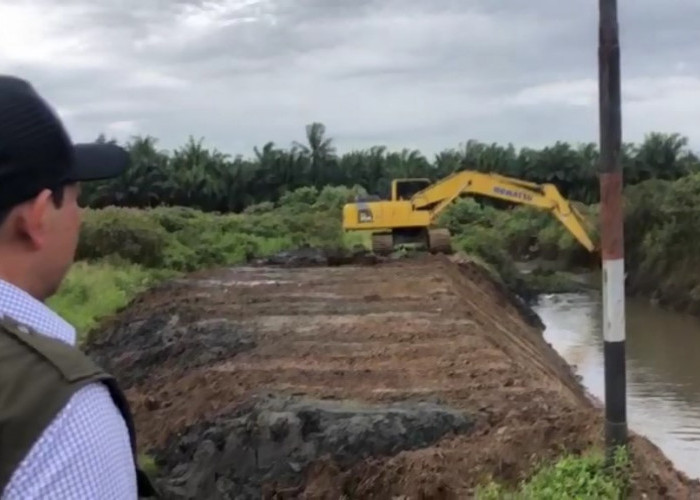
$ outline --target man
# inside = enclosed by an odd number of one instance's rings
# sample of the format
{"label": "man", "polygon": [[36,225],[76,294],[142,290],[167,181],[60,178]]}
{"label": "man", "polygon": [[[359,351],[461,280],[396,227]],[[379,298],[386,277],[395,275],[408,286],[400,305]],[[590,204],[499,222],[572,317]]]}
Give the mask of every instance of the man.
{"label": "man", "polygon": [[119,175],[128,165],[129,155],[118,146],[106,144],[73,145],[57,116],[27,82],[14,77],[0,76],[0,500],[53,499],[128,499],[154,494],[149,483],[136,466],[132,421],[124,398],[111,377],[105,374],[75,347],[76,337],[74,328],[44,305],[44,301],[57,291],[73,260],[80,228],[79,182],[109,178]]}

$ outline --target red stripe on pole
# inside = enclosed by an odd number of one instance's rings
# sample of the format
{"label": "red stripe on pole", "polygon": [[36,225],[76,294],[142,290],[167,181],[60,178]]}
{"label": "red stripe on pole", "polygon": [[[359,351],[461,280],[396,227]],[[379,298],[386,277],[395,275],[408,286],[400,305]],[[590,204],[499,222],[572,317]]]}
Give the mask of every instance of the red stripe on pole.
{"label": "red stripe on pole", "polygon": [[600,209],[601,231],[601,248],[603,260],[616,259],[622,259],[624,255],[623,218],[624,216],[622,202],[623,198],[622,193],[622,183],[623,181],[622,172],[600,173],[601,201]]}

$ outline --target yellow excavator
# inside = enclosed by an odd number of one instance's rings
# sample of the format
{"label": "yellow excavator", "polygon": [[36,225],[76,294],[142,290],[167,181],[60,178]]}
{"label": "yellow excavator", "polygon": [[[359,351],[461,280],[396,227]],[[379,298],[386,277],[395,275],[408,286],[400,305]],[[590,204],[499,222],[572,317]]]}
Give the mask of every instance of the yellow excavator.
{"label": "yellow excavator", "polygon": [[418,244],[428,248],[432,253],[448,253],[452,252],[451,237],[448,229],[433,227],[437,216],[452,202],[463,194],[475,194],[531,206],[551,212],[589,252],[598,250],[583,227],[589,225],[581,213],[568,201],[564,198],[553,184],[539,184],[489,173],[465,170],[454,173],[432,184],[430,180],[421,178],[393,179],[391,186],[391,200],[382,200],[375,196],[358,198],[353,202],[345,204],[343,211],[343,230],[348,231],[372,231],[372,252],[382,255],[390,254],[397,246],[405,244]]}

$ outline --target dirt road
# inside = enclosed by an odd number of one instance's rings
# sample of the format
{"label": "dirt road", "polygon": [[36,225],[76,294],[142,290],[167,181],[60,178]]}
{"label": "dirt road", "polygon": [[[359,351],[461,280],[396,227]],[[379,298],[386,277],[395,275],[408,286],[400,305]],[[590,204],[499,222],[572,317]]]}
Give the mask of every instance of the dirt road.
{"label": "dirt road", "polygon": [[[543,459],[557,456],[562,449],[578,453],[601,441],[601,417],[561,358],[543,340],[535,317],[529,316],[477,266],[467,263],[457,264],[444,257],[425,257],[370,265],[295,268],[273,267],[245,267],[199,273],[146,293],[101,329],[89,352],[122,380],[133,403],[141,447],[158,457],[162,483],[172,498],[392,498],[469,498],[477,484],[490,478],[516,483]],[[680,476],[652,445],[634,437],[635,498],[646,492],[651,497],[688,498],[697,485]]]}

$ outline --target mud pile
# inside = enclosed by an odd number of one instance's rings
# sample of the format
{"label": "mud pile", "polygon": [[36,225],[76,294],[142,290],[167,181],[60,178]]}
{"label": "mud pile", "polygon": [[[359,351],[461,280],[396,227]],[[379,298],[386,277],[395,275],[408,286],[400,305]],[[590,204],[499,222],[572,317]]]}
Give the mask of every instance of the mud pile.
{"label": "mud pile", "polygon": [[273,484],[275,489],[290,494],[301,493],[303,476],[309,465],[323,458],[329,458],[342,467],[351,466],[366,458],[394,455],[401,451],[429,446],[447,434],[468,432],[474,423],[467,415],[426,403],[385,406],[371,406],[353,402],[335,402],[269,395],[251,400],[229,414],[219,416],[210,422],[197,423],[189,428],[167,448],[158,453],[164,457],[163,472],[167,478],[159,487],[171,498],[184,499],[207,498],[242,498],[258,499],[266,495],[265,485]]}
{"label": "mud pile", "polygon": [[377,256],[362,247],[355,250],[348,250],[344,248],[326,249],[308,247],[293,250],[283,251],[268,257],[252,261],[251,264],[255,266],[273,266],[296,267],[327,266],[349,265],[353,264],[364,265],[372,265],[386,259]]}
{"label": "mud pile", "polygon": [[178,368],[182,371],[203,366],[225,359],[229,359],[239,353],[252,349],[256,346],[255,334],[245,327],[225,318],[211,318],[183,323],[177,313],[160,313],[155,310],[152,316],[130,323],[118,323],[110,327],[91,344],[89,351],[95,361],[109,371],[120,374],[120,383],[125,387],[142,382],[151,374],[153,366]]}
{"label": "mud pile", "polygon": [[[317,266],[250,266],[197,273],[145,293],[95,335],[89,351],[125,383],[134,410],[141,451],[153,454],[159,467],[159,480],[174,498],[388,498],[469,498],[476,486],[491,478],[513,484],[528,476],[541,461],[559,456],[562,450],[578,453],[602,442],[602,414],[586,396],[568,366],[543,339],[535,316],[473,263],[442,257],[426,256],[371,265]],[[635,439],[635,497],[688,497],[695,485],[681,476],[649,442]]]}

